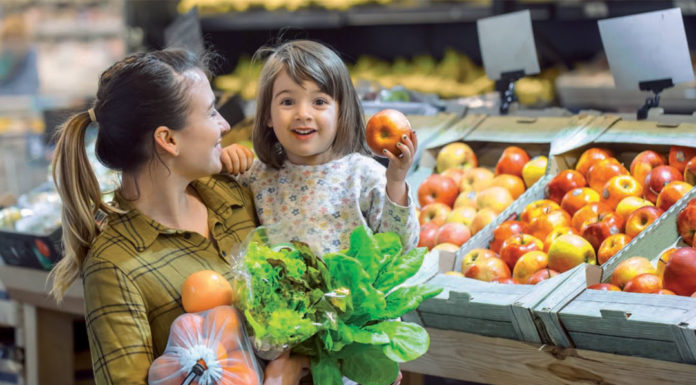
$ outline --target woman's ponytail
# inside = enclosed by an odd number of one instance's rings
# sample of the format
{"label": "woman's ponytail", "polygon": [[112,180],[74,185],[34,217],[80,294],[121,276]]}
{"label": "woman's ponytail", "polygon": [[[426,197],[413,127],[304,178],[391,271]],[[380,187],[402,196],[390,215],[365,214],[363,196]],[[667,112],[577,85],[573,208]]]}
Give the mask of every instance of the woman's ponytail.
{"label": "woman's ponytail", "polygon": [[99,231],[95,218],[98,208],[107,213],[116,211],[111,207],[103,202],[100,187],[87,155],[85,147],[85,132],[91,121],[88,111],[71,117],[60,129],[52,164],[54,182],[62,202],[62,239],[64,250],[63,257],[52,270],[50,275],[53,280],[51,293],[59,302],[70,285],[79,275],[87,252],[92,241]]}

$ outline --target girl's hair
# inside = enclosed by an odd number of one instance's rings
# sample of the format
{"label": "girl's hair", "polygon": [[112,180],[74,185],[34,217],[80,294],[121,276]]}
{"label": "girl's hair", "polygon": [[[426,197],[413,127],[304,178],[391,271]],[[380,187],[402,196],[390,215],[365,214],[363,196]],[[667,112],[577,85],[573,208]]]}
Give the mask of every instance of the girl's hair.
{"label": "girl's hair", "polygon": [[261,73],[257,93],[256,116],[253,131],[253,141],[255,152],[261,161],[273,168],[280,169],[287,157],[270,124],[274,81],[282,71],[286,71],[289,77],[299,84],[309,80],[316,83],[319,89],[336,100],[339,106],[337,132],[331,147],[333,154],[340,156],[355,152],[366,153],[364,126],[364,119],[359,99],[345,64],[333,50],[317,42],[305,40],[297,40],[284,43],[277,47],[262,47],[254,55],[255,60],[267,57]]}
{"label": "girl's hair", "polygon": [[92,241],[100,231],[95,219],[97,212],[113,213],[120,212],[103,201],[98,181],[88,159],[85,147],[85,133],[93,118],[99,123],[95,149],[98,160],[108,168],[126,173],[138,171],[149,161],[156,157],[153,133],[158,126],[165,126],[173,130],[179,130],[185,127],[190,100],[188,93],[191,82],[183,75],[186,71],[198,69],[207,73],[207,56],[200,58],[187,51],[178,49],[133,54],[117,62],[100,75],[96,98],[92,110],[76,114],[60,127],[52,166],[54,182],[62,201],[62,218],[64,255],[51,272],[53,283],[51,294],[60,301],[68,287],[79,276],[83,263]]}

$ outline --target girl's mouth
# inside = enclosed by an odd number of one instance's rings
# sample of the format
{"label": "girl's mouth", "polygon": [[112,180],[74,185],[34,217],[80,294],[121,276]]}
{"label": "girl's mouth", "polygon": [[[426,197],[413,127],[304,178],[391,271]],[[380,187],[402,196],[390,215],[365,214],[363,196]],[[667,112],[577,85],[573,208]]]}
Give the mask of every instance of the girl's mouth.
{"label": "girl's mouth", "polygon": [[313,129],[294,129],[290,131],[298,138],[301,139],[307,139],[317,132],[317,130]]}

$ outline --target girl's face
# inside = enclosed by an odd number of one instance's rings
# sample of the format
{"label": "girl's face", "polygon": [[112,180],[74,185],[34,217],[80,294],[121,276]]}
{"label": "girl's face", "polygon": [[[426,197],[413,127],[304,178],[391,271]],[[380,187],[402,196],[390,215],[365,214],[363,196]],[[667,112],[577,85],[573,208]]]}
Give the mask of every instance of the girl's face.
{"label": "girl's face", "polygon": [[333,159],[331,148],[337,133],[338,111],[338,103],[329,95],[321,91],[314,81],[304,81],[301,85],[292,80],[286,71],[282,71],[276,78],[273,84],[271,106],[271,119],[269,123],[285,151],[290,162],[301,165],[316,165],[325,163]]}
{"label": "girl's face", "polygon": [[221,136],[230,129],[228,122],[218,113],[215,107],[215,98],[209,82],[205,75],[199,70],[187,71],[184,75],[190,83],[190,100],[188,116],[186,126],[181,130],[177,132],[179,143],[178,147],[180,151],[176,165],[180,173],[191,180],[221,172],[222,167],[221,160]]}

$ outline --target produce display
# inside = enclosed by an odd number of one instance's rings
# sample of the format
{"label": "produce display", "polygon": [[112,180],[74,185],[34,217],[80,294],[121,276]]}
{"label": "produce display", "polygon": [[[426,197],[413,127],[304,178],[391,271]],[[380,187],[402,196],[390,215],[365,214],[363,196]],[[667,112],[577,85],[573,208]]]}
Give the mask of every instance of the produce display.
{"label": "produce display", "polygon": [[436,172],[425,179],[418,187],[418,198],[420,209],[419,219],[421,226],[419,245],[425,247],[455,251],[471,237],[481,230],[494,219],[527,189],[546,173],[547,158],[542,156],[531,159],[525,150],[516,146],[509,146],[503,150],[493,170],[479,166],[477,156],[468,144],[461,142],[454,142],[444,146],[437,154]]}

